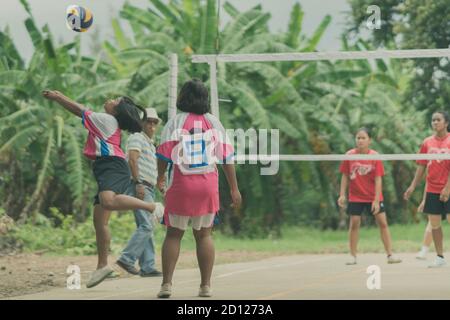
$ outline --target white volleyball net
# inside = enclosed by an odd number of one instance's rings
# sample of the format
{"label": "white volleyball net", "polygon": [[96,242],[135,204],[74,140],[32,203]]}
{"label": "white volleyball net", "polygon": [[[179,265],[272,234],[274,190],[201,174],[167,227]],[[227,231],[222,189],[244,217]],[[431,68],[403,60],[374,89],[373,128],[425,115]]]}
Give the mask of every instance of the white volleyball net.
{"label": "white volleyball net", "polygon": [[[413,50],[379,50],[375,51],[327,52],[285,53],[257,54],[229,54],[207,55],[195,55],[191,58],[193,63],[199,63],[208,64],[210,69],[210,80],[211,112],[219,118],[220,102],[218,90],[217,71],[218,63],[250,63],[306,61],[320,61],[327,60],[333,62],[339,60],[357,60],[364,59],[368,60],[381,59],[412,59],[435,58],[450,58],[450,49],[417,49]],[[250,163],[256,161],[266,162],[281,161],[331,161],[356,160],[450,160],[450,154],[446,153],[440,154],[386,154],[364,155],[357,154],[353,155],[325,154],[269,154],[242,154],[238,152],[236,159],[240,164],[243,161],[250,161]]]}

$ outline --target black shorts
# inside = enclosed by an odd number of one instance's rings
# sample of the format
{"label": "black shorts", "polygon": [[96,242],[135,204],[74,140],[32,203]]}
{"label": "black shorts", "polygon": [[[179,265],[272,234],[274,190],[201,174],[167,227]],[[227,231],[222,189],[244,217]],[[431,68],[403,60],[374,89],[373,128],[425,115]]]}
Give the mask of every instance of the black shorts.
{"label": "black shorts", "polygon": [[424,213],[434,215],[442,215],[445,219],[445,217],[449,212],[450,214],[450,200],[446,202],[444,202],[440,201],[440,194],[434,193],[426,193],[425,203],[424,208]]}
{"label": "black shorts", "polygon": [[103,191],[112,191],[118,194],[125,194],[127,191],[131,183],[131,175],[128,163],[122,157],[108,156],[97,157],[93,165],[93,171],[98,187],[98,191],[94,199],[94,205],[100,204],[99,197],[99,193]]}
{"label": "black shorts", "polygon": [[[362,215],[362,214],[365,210],[366,212],[371,214],[372,203],[370,202],[349,202],[347,208],[347,214],[350,215]],[[379,213],[385,213],[385,207],[383,202],[380,202],[380,209]]]}

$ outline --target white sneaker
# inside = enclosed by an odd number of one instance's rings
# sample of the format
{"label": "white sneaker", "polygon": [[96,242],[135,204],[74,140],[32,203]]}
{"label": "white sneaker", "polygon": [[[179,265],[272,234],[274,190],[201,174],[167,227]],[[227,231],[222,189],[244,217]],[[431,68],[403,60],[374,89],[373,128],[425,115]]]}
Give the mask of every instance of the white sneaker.
{"label": "white sneaker", "polygon": [[387,259],[388,264],[392,264],[401,263],[402,261],[402,260],[392,255],[390,255]]}
{"label": "white sneaker", "polygon": [[161,288],[158,294],[157,295],[158,298],[169,298],[171,296],[172,290],[172,284],[168,283],[166,283],[161,285]]}
{"label": "white sneaker", "polygon": [[164,214],[164,209],[165,211],[164,205],[163,207],[162,203],[156,202],[155,204],[155,208],[153,212],[151,213],[153,214],[155,218],[159,220],[163,218]]}
{"label": "white sneaker", "polygon": [[419,260],[426,260],[426,256],[427,252],[423,250],[421,250],[416,254],[415,258]]}
{"label": "white sneaker", "polygon": [[443,267],[447,264],[446,263],[445,259],[438,256],[437,256],[434,262],[427,267],[432,268],[438,268]]}
{"label": "white sneaker", "polygon": [[111,274],[115,271],[111,268],[112,267],[106,266],[104,267],[96,270],[92,273],[91,277],[87,283],[86,287],[89,288],[91,288],[99,284],[104,280]]}
{"label": "white sneaker", "polygon": [[200,287],[198,296],[201,297],[210,297],[212,296],[212,292],[210,286],[206,285]]}
{"label": "white sneaker", "polygon": [[429,247],[425,246],[422,246],[421,250],[416,254],[416,259],[421,260],[426,260],[426,256],[429,250]]}
{"label": "white sneaker", "polygon": [[347,262],[346,261],[346,265],[355,265],[357,264],[357,260],[355,256],[351,256],[350,260]]}

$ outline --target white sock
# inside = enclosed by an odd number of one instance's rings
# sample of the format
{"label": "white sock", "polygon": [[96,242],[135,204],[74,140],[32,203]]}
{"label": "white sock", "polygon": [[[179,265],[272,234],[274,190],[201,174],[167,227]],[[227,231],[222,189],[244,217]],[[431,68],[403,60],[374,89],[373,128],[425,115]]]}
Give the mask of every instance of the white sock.
{"label": "white sock", "polygon": [[422,246],[421,251],[421,252],[426,253],[429,251],[429,247],[427,246]]}

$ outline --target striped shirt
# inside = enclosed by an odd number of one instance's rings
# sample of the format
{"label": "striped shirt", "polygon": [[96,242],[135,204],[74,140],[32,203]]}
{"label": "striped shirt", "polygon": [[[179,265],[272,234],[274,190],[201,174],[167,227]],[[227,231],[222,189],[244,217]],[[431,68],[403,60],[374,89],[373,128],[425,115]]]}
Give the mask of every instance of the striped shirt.
{"label": "striped shirt", "polygon": [[96,157],[107,156],[115,156],[125,158],[125,155],[120,146],[121,142],[121,131],[118,125],[116,118],[110,114],[93,112],[91,110],[87,110],[82,113],[82,123],[88,131],[88,136],[84,150],[84,154],[87,158],[95,160]]}
{"label": "striped shirt", "polygon": [[139,179],[147,182],[155,186],[157,179],[157,170],[156,149],[152,141],[144,132],[132,134],[129,138],[127,144],[127,151],[135,150],[141,153],[138,159],[139,173]]}

